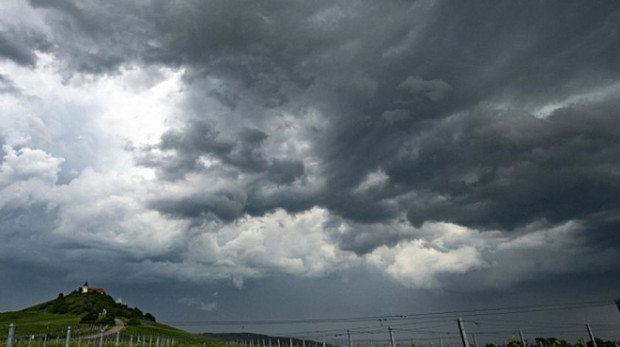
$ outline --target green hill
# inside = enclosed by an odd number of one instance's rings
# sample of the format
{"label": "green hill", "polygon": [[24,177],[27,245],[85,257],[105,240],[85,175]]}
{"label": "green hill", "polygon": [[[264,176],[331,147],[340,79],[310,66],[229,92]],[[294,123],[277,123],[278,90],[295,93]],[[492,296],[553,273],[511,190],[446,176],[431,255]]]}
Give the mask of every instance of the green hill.
{"label": "green hill", "polygon": [[[213,346],[224,345],[218,341],[162,324],[156,322],[154,316],[149,313],[144,313],[136,307],[132,308],[125,304],[117,302],[110,295],[103,293],[82,293],[80,289],[65,295],[61,293],[54,299],[27,308],[19,311],[0,313],[0,337],[7,336],[10,324],[15,324],[15,341],[21,341],[25,339],[32,340],[28,345],[32,347],[43,346],[50,347],[53,342],[66,337],[68,327],[71,326],[71,336],[78,347],[82,339],[98,341],[103,330],[105,340],[114,345],[118,333],[121,345],[129,345],[138,346],[138,340],[144,346],[147,340],[155,346],[157,340],[166,341],[166,345],[171,345],[171,341],[175,341],[175,345],[204,345]],[[0,347],[4,346],[5,339],[0,340]]]}
{"label": "green hill", "polygon": [[116,302],[110,295],[103,293],[83,293],[77,290],[67,295],[60,293],[56,299],[45,302],[25,309],[21,312],[42,312],[54,314],[65,314],[81,316],[80,324],[89,324],[114,325],[114,318],[122,318],[134,323],[141,321],[139,320],[155,321],[155,317],[149,313],[144,314],[139,308],[131,308],[125,304]]}

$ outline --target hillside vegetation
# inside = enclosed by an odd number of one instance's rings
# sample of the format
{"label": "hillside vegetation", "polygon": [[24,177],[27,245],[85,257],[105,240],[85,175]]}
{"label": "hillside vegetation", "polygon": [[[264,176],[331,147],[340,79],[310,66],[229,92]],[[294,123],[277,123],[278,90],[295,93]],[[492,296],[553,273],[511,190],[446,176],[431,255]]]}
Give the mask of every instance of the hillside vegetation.
{"label": "hillside vegetation", "polygon": [[28,308],[21,312],[42,312],[56,314],[67,314],[81,316],[80,324],[95,324],[114,325],[114,318],[123,318],[135,322],[140,320],[155,321],[155,317],[149,313],[145,314],[138,308],[131,308],[125,304],[116,302],[110,295],[97,293],[82,293],[77,290],[67,295],[60,293],[57,298]]}
{"label": "hillside vegetation", "polygon": [[104,330],[104,340],[115,345],[116,331],[119,332],[120,345],[131,345],[133,340],[137,343],[141,339],[144,344],[145,339],[154,342],[158,339],[169,344],[174,340],[176,345],[186,345],[205,344],[211,347],[221,345],[218,341],[194,334],[163,324],[157,323],[154,316],[139,309],[116,301],[110,295],[103,293],[85,293],[77,290],[65,295],[61,292],[56,298],[18,311],[0,313],[0,337],[5,336],[0,343],[0,347],[4,347],[10,323],[15,325],[15,340],[19,345],[26,340],[33,340],[27,343],[30,347],[45,346],[50,347],[53,342],[66,337],[68,327],[71,326],[71,336],[78,346],[81,339],[98,340]]}

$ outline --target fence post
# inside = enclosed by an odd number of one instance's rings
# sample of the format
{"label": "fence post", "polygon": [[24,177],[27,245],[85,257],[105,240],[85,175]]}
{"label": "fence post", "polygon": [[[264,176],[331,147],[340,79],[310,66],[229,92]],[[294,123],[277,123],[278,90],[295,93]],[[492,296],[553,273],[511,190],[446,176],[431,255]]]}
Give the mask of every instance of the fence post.
{"label": "fence post", "polygon": [[350,330],[347,330],[348,340],[349,347],[353,347],[352,340],[350,332]]}
{"label": "fence post", "polygon": [[66,344],[65,345],[66,347],[70,347],[71,345],[71,327],[69,326],[68,325],[67,329]]}
{"label": "fence post", "polygon": [[466,334],[462,318],[459,317],[457,320],[458,325],[461,337],[462,343],[463,343],[463,347],[469,347],[469,345]]}
{"label": "fence post", "polygon": [[130,335],[130,338],[129,347],[133,347],[133,335]]}
{"label": "fence post", "polygon": [[591,328],[589,324],[586,324],[586,327],[590,338],[592,343],[593,347],[597,347],[597,346],[594,335],[593,334]]}
{"label": "fence post", "polygon": [[9,331],[7,341],[7,347],[13,347],[13,343],[15,332],[15,324],[13,323],[12,322],[9,326]]}
{"label": "fence post", "polygon": [[393,335],[391,326],[388,326],[388,329],[390,341],[390,345],[391,347],[395,347],[395,344]]}
{"label": "fence post", "polygon": [[103,347],[104,332],[104,328],[102,328],[100,332],[100,336],[99,347]]}

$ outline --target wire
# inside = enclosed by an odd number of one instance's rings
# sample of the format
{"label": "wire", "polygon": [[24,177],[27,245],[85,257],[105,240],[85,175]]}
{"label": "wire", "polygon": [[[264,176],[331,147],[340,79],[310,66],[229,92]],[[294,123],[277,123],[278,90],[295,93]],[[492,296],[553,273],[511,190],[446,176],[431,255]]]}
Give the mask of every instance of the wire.
{"label": "wire", "polygon": [[175,321],[163,321],[162,323],[178,326],[202,326],[207,325],[222,326],[245,325],[283,325],[306,324],[329,323],[347,323],[377,321],[382,322],[423,319],[431,317],[438,318],[447,318],[461,316],[466,317],[499,315],[519,313],[525,313],[545,311],[551,311],[575,309],[579,308],[596,307],[611,305],[616,305],[611,301],[606,300],[600,301],[578,302],[559,304],[512,306],[493,308],[462,310],[409,314],[397,315],[369,316],[338,318],[296,319],[270,320],[229,320]]}

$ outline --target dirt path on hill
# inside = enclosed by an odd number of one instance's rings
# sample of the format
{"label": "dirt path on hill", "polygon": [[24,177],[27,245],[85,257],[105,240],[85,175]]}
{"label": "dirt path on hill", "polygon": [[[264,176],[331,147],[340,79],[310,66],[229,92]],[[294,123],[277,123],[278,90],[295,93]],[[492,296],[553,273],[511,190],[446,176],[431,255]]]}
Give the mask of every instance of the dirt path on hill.
{"label": "dirt path on hill", "polygon": [[108,330],[109,331],[104,332],[104,336],[109,335],[115,334],[125,328],[125,325],[123,321],[119,319],[115,318],[115,326]]}
{"label": "dirt path on hill", "polygon": [[[104,331],[103,335],[106,336],[112,335],[118,333],[116,332],[122,331],[125,327],[125,325],[123,321],[119,319],[115,318],[115,325],[109,329],[105,331]],[[89,336],[84,336],[81,338],[87,339],[91,339],[98,338],[102,335],[99,332],[98,334],[94,334]]]}

